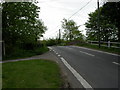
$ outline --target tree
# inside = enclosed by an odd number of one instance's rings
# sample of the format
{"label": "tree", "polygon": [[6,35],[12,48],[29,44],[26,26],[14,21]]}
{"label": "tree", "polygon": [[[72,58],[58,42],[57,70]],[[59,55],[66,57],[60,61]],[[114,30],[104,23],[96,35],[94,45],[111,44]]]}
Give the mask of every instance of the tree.
{"label": "tree", "polygon": [[120,41],[120,1],[118,2],[107,2],[107,3],[103,5],[103,9],[101,10],[101,14],[107,17],[108,19],[109,17],[109,21],[113,23],[111,24],[114,24],[118,29],[117,33],[118,31],[117,36],[119,43]]}
{"label": "tree", "polygon": [[39,17],[38,13],[40,8],[37,6],[32,2],[5,2],[4,4],[3,2],[2,8],[3,6],[2,15],[2,22],[3,20],[2,24],[3,38],[4,42],[5,40],[6,45],[8,45],[11,49],[11,47],[15,47],[17,45],[21,45],[19,46],[25,45],[30,43],[32,44],[36,43],[38,38],[40,38],[42,34],[46,31],[47,28],[44,25],[42,21],[38,19]]}
{"label": "tree", "polygon": [[66,40],[74,40],[80,38],[78,39],[83,39],[83,35],[82,34],[80,30],[79,32],[79,26],[77,26],[77,25],[73,20],[69,20],[63,19],[62,23],[62,27],[64,30],[63,38]]}
{"label": "tree", "polygon": [[[101,13],[101,11],[102,11],[104,7],[101,7],[100,9],[100,21],[99,19],[100,23],[99,21],[100,27],[100,39],[103,41],[110,41],[108,40],[114,41],[118,40],[118,35],[117,37],[118,33],[118,29],[115,24],[110,21],[110,18],[109,18],[105,15]],[[98,12],[96,9],[95,11],[89,14],[89,20],[85,23],[86,27],[87,32],[86,30],[87,39],[90,40],[97,40],[98,42],[98,31],[97,26],[98,16]]]}

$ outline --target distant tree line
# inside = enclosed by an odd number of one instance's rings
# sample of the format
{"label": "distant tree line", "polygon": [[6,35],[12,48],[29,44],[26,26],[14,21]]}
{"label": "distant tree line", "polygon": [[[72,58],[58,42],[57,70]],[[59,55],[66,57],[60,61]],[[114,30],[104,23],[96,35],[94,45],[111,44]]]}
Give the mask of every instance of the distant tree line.
{"label": "distant tree line", "polygon": [[[100,6],[100,17],[99,21],[101,22],[99,22],[100,28],[100,37],[101,41],[119,41],[120,43],[120,2],[109,2],[105,3],[101,8]],[[97,26],[98,20],[98,10],[95,10],[95,11],[89,14],[89,19],[85,24],[87,32],[86,31],[87,39],[89,40],[93,40],[98,41],[98,33],[99,35]]]}

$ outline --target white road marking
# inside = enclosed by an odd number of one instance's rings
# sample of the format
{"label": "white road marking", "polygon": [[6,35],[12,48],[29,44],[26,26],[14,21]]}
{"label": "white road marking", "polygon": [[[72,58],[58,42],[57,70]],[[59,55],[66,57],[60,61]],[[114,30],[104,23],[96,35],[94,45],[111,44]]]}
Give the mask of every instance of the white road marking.
{"label": "white road marking", "polygon": [[58,55],[59,57],[61,56],[59,55]]}
{"label": "white road marking", "polygon": [[120,65],[120,64],[116,62],[112,62],[113,64]]}
{"label": "white road marking", "polygon": [[77,79],[83,86],[85,88],[91,88],[93,90],[92,86],[79,74],[75,69],[70,66],[66,60],[62,57],[61,58],[62,62],[64,63],[66,67],[70,70]]}
{"label": "white road marking", "polygon": [[52,50],[51,46],[50,48],[49,46],[48,48]]}
{"label": "white road marking", "polygon": [[85,52],[81,51],[80,52],[91,56],[95,56],[95,55]]}
{"label": "white road marking", "polygon": [[54,50],[53,50],[55,53],[56,54],[60,57],[62,55],[60,55]]}
{"label": "white road marking", "polygon": [[96,50],[88,48],[76,46],[71,46],[74,47],[81,48],[89,50],[98,52],[107,54],[116,56],[120,56],[120,55],[116,54],[103,51]]}

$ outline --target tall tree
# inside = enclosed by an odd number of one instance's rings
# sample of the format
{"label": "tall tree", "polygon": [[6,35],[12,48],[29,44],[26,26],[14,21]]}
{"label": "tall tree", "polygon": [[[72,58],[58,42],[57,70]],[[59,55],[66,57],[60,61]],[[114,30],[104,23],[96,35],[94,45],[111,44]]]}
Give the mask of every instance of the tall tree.
{"label": "tall tree", "polygon": [[103,5],[103,9],[101,10],[101,14],[107,17],[108,19],[109,17],[109,21],[113,23],[118,29],[118,35],[117,33],[119,43],[120,41],[120,1],[118,2],[107,2],[107,3]]}
{"label": "tall tree", "polygon": [[36,39],[40,37],[45,31],[47,29],[44,25],[42,21],[38,19],[38,13],[40,9],[38,6],[37,6],[32,2],[5,2],[4,4],[3,2],[2,8],[3,6],[2,15],[2,22],[3,20],[2,24],[3,38],[3,39],[7,45],[15,46],[17,44],[21,44],[32,43],[36,42]]}
{"label": "tall tree", "polygon": [[[100,9],[100,21],[99,19],[100,23],[99,21],[100,27],[100,37],[102,41],[109,41],[107,40],[117,41],[118,39],[118,29],[114,23],[113,24],[111,20],[110,22],[110,18],[109,18],[103,14],[101,12],[102,11],[104,7],[101,7]],[[89,20],[85,23],[87,32],[86,31],[87,37],[87,39],[92,40],[98,40],[98,32],[99,34],[97,27],[98,16],[98,12],[96,9],[95,11],[89,14]]]}
{"label": "tall tree", "polygon": [[82,34],[80,30],[79,32],[79,26],[77,26],[76,22],[75,22],[72,20],[63,19],[62,23],[62,27],[64,30],[63,38],[67,40],[74,40],[80,38],[78,39],[83,39],[83,35]]}

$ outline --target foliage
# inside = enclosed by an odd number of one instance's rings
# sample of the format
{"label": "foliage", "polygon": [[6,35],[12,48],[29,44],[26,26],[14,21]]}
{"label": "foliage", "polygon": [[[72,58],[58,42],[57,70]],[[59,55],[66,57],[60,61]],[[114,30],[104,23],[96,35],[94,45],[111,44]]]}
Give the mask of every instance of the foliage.
{"label": "foliage", "polygon": [[54,39],[50,38],[49,40],[45,40],[46,45],[49,46],[58,45],[58,41],[59,43],[58,39]]}
{"label": "foliage", "polygon": [[46,47],[44,46],[40,46],[42,47],[37,47],[33,50],[27,50],[21,49],[17,47],[15,47],[12,49],[12,53],[10,53],[3,57],[2,60],[7,60],[14,59],[25,58],[37,55],[40,55],[50,50]]}
{"label": "foliage", "polygon": [[114,2],[110,3],[112,2],[107,2],[107,3],[103,5],[103,9],[101,10],[101,14],[107,17],[108,19],[109,17],[109,21],[113,23],[118,29],[117,33],[118,31],[117,36],[119,43],[120,41],[120,24],[119,26],[120,22],[120,1],[118,2],[116,2],[112,3]]}
{"label": "foliage", "polygon": [[[108,11],[110,10],[107,9],[106,10],[104,4],[103,7],[100,8],[100,17],[99,21],[100,29],[100,39],[103,41],[109,41],[109,40],[113,41],[117,41],[119,36],[118,35],[119,30],[115,23],[112,22],[110,16],[109,18],[110,15],[106,15],[102,13],[103,11],[107,13],[110,12],[112,11]],[[87,39],[90,40],[98,40],[98,33],[99,35],[98,30],[98,10],[95,10],[95,11],[89,14],[89,20],[85,23],[87,24],[85,24],[87,28],[86,27],[87,33],[86,31]],[[111,9],[115,9],[117,8],[112,8],[111,6]],[[113,10],[112,13],[111,14],[113,13]]]}
{"label": "foliage", "polygon": [[[38,14],[40,8],[39,7],[34,4],[36,3],[30,2],[5,2],[4,4],[3,2],[2,8],[3,6],[2,15],[2,20],[3,20],[2,24],[3,38],[4,43],[5,41],[6,49],[12,49],[14,47],[19,47],[23,46],[24,47],[29,47],[27,48],[23,48],[26,49],[30,48],[32,49],[34,48],[37,42],[37,38],[38,40],[46,30],[47,29],[44,25],[44,23],[40,20],[38,18],[39,15]],[[7,51],[10,53],[8,50]]]}
{"label": "foliage", "polygon": [[79,26],[77,26],[76,22],[75,22],[72,20],[63,19],[62,24],[62,28],[64,29],[63,38],[66,40],[70,40],[83,39],[83,35],[82,34],[80,30],[79,32]]}

